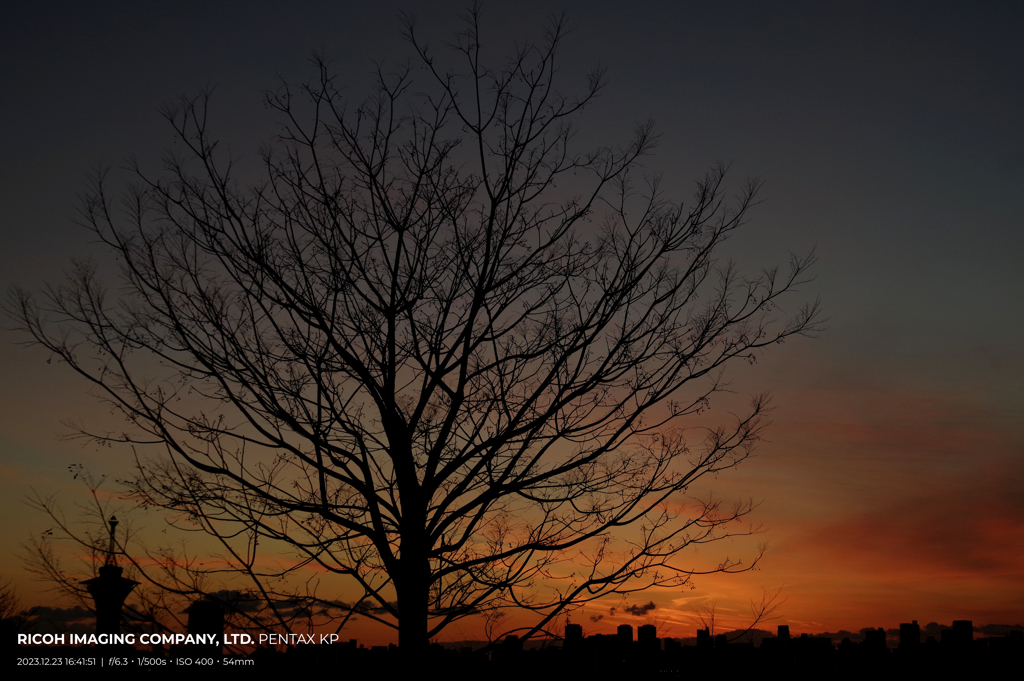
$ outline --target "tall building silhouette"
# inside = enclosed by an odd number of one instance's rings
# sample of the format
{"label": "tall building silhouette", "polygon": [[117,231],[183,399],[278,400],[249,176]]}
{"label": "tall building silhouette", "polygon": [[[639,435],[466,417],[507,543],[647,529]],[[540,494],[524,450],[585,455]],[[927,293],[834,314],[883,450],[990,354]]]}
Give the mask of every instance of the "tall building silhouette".
{"label": "tall building silhouette", "polygon": [[127,597],[138,584],[136,581],[123,577],[123,569],[117,565],[114,556],[116,551],[115,534],[118,523],[116,516],[111,516],[109,523],[110,538],[104,565],[99,568],[97,577],[83,582],[96,603],[96,634],[119,634],[124,602]]}
{"label": "tall building silhouette", "polygon": [[656,626],[651,624],[647,624],[639,627],[637,633],[637,639],[638,645],[643,654],[650,654],[660,650]]}
{"label": "tall building silhouette", "polygon": [[920,646],[921,642],[921,632],[917,620],[913,620],[912,623],[900,623],[900,636],[899,649],[907,651],[917,650]]}

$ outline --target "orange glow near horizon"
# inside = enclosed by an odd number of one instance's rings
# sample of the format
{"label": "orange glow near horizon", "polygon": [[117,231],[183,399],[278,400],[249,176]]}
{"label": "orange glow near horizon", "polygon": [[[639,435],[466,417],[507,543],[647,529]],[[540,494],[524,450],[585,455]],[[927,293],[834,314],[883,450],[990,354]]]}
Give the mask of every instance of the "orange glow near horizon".
{"label": "orange glow near horizon", "polygon": [[[568,614],[589,633],[610,633],[619,624],[657,624],[661,636],[692,637],[698,626],[697,606],[714,603],[718,631],[746,628],[750,622],[751,600],[760,601],[763,591],[783,588],[775,618],[759,624],[763,630],[787,623],[796,634],[895,626],[908,621],[949,623],[953,619],[971,619],[977,624],[1020,624],[1024,608],[1022,564],[1024,521],[1017,509],[1018,481],[1023,470],[1011,425],[988,417],[984,404],[956,395],[911,390],[883,395],[852,385],[789,390],[772,417],[774,422],[756,456],[738,468],[691,489],[693,495],[729,500],[752,496],[762,501],[750,519],[766,528],[761,534],[713,543],[679,557],[681,562],[698,567],[755,555],[757,542],[768,541],[770,548],[756,570],[735,575],[698,575],[683,589],[652,589],[624,597],[606,597]],[[39,464],[21,456],[5,456],[3,485],[7,498],[18,498],[26,487],[51,490],[53,483]],[[18,588],[24,605],[69,606],[40,591],[9,552],[2,567]],[[396,642],[395,631],[359,617],[342,631],[343,638],[357,638],[369,645]],[[465,620],[446,629],[439,640],[472,640],[484,638],[482,620]],[[22,506],[6,519],[10,525],[38,535],[46,524],[39,514]],[[25,431],[8,434],[7,449],[28,451],[47,439]],[[332,588],[332,576],[307,565],[302,577],[316,580],[319,595],[326,597]],[[66,507],[71,508],[82,488],[65,480],[60,486]],[[151,513],[146,520],[153,541],[165,539]],[[125,504],[104,487],[103,499],[117,509]],[[693,501],[681,498],[668,503],[673,510],[685,510]],[[263,559],[278,564],[299,560],[280,555]],[[559,633],[567,618],[563,615],[549,626]],[[510,612],[508,627],[527,621]],[[80,461],[94,457],[78,449]],[[68,551],[69,565],[77,553]]]}

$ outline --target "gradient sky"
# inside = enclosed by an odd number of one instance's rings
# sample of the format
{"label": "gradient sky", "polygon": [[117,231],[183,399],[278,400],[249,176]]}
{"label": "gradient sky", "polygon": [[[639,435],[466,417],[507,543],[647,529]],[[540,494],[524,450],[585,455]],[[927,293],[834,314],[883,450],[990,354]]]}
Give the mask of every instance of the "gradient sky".
{"label": "gradient sky", "polygon": [[[893,3],[639,2],[519,2],[514,10],[485,3],[482,28],[497,50],[537,34],[546,15],[564,8],[575,30],[561,52],[567,80],[599,63],[608,67],[609,85],[585,119],[581,140],[596,144],[624,141],[635,122],[653,118],[663,140],[647,167],[662,173],[669,193],[688,196],[694,180],[716,161],[731,162],[734,175],[762,178],[764,200],[729,250],[740,263],[757,267],[815,247],[820,259],[805,297],[821,297],[830,321],[820,339],[792,341],[731,375],[739,394],[772,390],[776,407],[769,439],[743,467],[712,482],[717,497],[761,499],[756,515],[771,546],[759,571],[736,577],[698,579],[695,591],[653,592],[627,601],[611,600],[580,615],[590,634],[641,619],[621,613],[623,605],[653,601],[669,635],[693,635],[689,607],[710,600],[738,624],[761,588],[785,587],[780,620],[798,633],[970,618],[975,624],[1024,622],[1024,314],[1024,40],[1024,3]],[[461,2],[304,3],[299,9],[277,2],[137,2],[37,3],[7,11],[0,32],[2,107],[0,111],[0,285],[37,289],[60,278],[73,256],[95,253],[84,230],[73,225],[77,196],[90,169],[132,156],[153,163],[172,138],[157,110],[164,102],[208,84],[216,85],[214,126],[238,153],[252,153],[271,130],[260,92],[279,80],[308,77],[307,56],[324,48],[353,98],[367,93],[374,63],[398,64],[411,56],[395,18],[400,11],[417,14],[423,33],[437,46],[456,28]],[[0,575],[14,578],[27,604],[51,598],[25,576],[17,547],[47,524],[22,502],[28,493],[61,493],[70,505],[82,489],[67,470],[73,462],[110,477],[129,469],[128,452],[90,449],[60,439],[66,420],[110,420],[69,373],[3,332],[0,358]],[[741,553],[750,547],[741,543],[707,548],[701,558]]]}

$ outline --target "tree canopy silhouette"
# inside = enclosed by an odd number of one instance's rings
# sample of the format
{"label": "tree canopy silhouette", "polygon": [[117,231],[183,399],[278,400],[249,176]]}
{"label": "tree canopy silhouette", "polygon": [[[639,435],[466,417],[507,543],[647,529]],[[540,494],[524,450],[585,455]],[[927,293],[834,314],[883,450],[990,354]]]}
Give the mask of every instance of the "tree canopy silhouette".
{"label": "tree canopy silhouette", "polygon": [[[138,183],[112,196],[100,173],[83,201],[84,222],[120,260],[121,279],[112,297],[94,267],[80,264],[68,282],[38,297],[18,292],[13,303],[23,328],[93,385],[130,422],[125,432],[88,434],[104,442],[135,444],[137,468],[129,489],[135,500],[182,516],[222,542],[223,558],[209,573],[237,570],[268,600],[291,598],[282,578],[312,566],[359,594],[349,601],[307,593],[313,603],[395,626],[402,649],[418,650],[453,621],[511,608],[535,613],[521,635],[535,636],[556,617],[594,598],[660,585],[684,584],[692,574],[682,550],[736,532],[749,507],[679,499],[698,478],[738,465],[760,438],[766,397],[725,427],[681,430],[721,387],[721,370],[729,363],[754,359],[761,348],[816,330],[817,304],[796,304],[788,314],[779,304],[804,279],[810,256],[748,278],[720,260],[719,246],[744,223],[757,186],[747,182],[734,200],[725,197],[725,168],[712,168],[686,203],[673,203],[637,163],[655,144],[652,127],[641,124],[626,145],[581,151],[574,146],[574,120],[602,89],[603,74],[594,72],[576,96],[562,92],[556,64],[567,25],[555,20],[538,43],[522,45],[500,68],[486,66],[475,11],[450,46],[458,68],[447,68],[406,23],[418,66],[379,76],[376,92],[356,107],[347,103],[323,59],[312,82],[268,93],[266,103],[281,116],[281,134],[262,150],[262,180],[246,183],[207,127],[208,96],[189,97],[164,111],[184,152],[166,155],[164,171],[153,176],[135,166]],[[264,559],[283,547],[299,558],[284,565]],[[716,568],[727,573],[750,565],[727,561]]]}

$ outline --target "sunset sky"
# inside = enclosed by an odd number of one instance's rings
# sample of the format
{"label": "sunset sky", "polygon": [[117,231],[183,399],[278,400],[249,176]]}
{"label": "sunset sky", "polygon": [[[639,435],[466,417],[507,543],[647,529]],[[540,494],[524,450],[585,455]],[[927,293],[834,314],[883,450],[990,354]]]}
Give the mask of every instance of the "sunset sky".
{"label": "sunset sky", "polygon": [[[800,288],[803,299],[821,298],[829,322],[819,338],[792,340],[729,374],[737,395],[772,391],[775,407],[767,441],[738,469],[706,482],[717,498],[760,500],[755,516],[770,547],[757,572],[694,579],[695,590],[655,591],[596,604],[577,616],[589,633],[610,632],[615,624],[657,621],[666,635],[693,636],[692,607],[717,600],[720,615],[739,626],[762,589],[783,587],[784,602],[771,626],[788,623],[795,634],[969,619],[976,624],[1024,624],[1024,267],[1024,3],[567,2],[483,3],[483,27],[497,57],[516,41],[538,36],[547,16],[564,9],[574,30],[561,51],[566,87],[598,63],[608,68],[609,86],[581,121],[580,146],[625,142],[636,122],[653,118],[662,141],[647,166],[675,198],[689,197],[695,180],[717,161],[729,163],[736,180],[756,176],[765,184],[748,226],[728,244],[728,254],[749,270],[786,261],[789,253],[818,252],[814,282]],[[310,51],[324,49],[348,95],[357,100],[369,93],[375,63],[398,65],[413,57],[396,18],[401,11],[417,15],[422,33],[438,48],[458,27],[462,2],[384,2],[357,2],[173,2],[33,3],[7,12],[0,32],[2,107],[0,114],[0,286],[36,289],[60,280],[74,257],[101,253],[75,221],[77,200],[90,170],[134,156],[153,165],[173,138],[158,108],[177,96],[215,85],[213,126],[238,154],[252,154],[274,130],[261,93],[280,81],[308,78]],[[61,438],[70,431],[61,422],[113,423],[80,382],[40,350],[18,347],[22,337],[4,330],[0,351],[0,577],[13,579],[25,604],[59,604],[25,573],[18,547],[49,525],[23,502],[30,493],[59,494],[70,508],[83,489],[67,468],[74,463],[112,479],[130,470],[131,451],[91,449]],[[751,542],[704,547],[694,564],[750,554]],[[657,606],[644,620],[622,610],[649,601]],[[385,633],[352,629],[373,643],[387,640]],[[728,400],[709,413],[727,420]],[[474,638],[474,631],[451,631],[451,638]]]}

